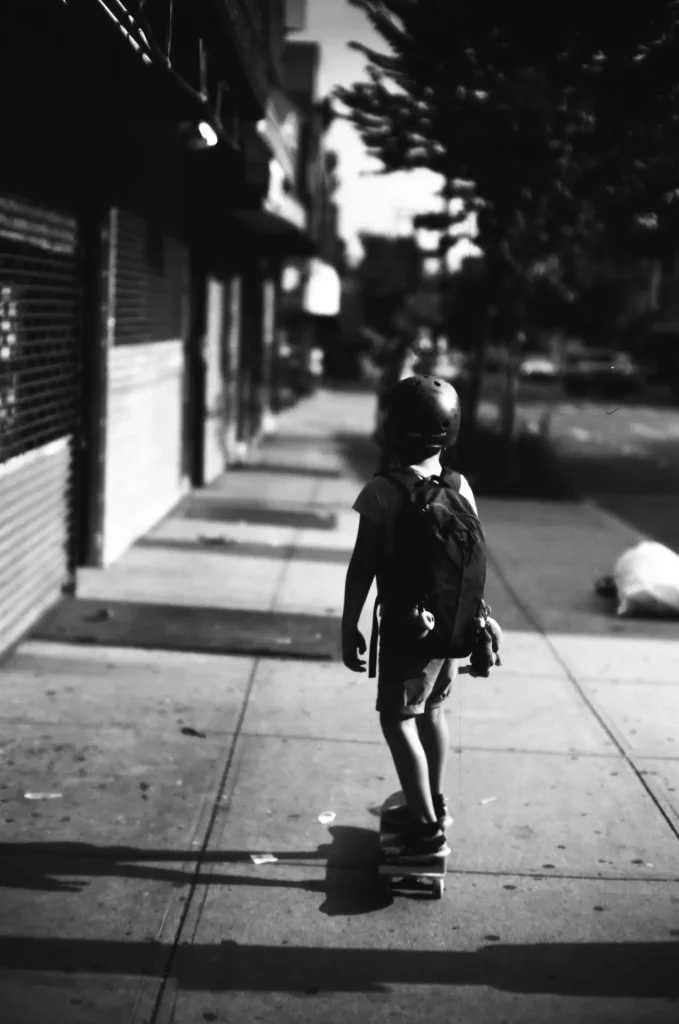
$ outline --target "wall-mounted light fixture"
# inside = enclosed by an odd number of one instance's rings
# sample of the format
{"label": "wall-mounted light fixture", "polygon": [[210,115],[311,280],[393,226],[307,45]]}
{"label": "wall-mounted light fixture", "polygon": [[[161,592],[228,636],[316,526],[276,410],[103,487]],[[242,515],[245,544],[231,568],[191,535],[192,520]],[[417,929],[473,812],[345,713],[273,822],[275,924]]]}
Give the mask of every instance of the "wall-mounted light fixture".
{"label": "wall-mounted light fixture", "polygon": [[217,145],[219,140],[217,134],[209,123],[205,121],[201,121],[198,126],[198,131],[207,148],[211,148]]}
{"label": "wall-mounted light fixture", "polygon": [[180,132],[185,144],[190,150],[197,151],[202,151],[213,148],[218,144],[219,138],[215,130],[209,122],[205,121],[201,121],[197,123],[192,121],[182,122],[180,128]]}

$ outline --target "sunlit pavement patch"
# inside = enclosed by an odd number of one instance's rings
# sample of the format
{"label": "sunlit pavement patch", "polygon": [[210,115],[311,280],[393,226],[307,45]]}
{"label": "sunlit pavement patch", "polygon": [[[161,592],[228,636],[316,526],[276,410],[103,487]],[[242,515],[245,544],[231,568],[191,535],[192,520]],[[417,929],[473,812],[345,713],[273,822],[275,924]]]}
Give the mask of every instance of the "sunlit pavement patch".
{"label": "sunlit pavement patch", "polygon": [[578,680],[649,681],[660,683],[676,683],[679,679],[679,647],[675,624],[649,621],[644,623],[647,630],[654,626],[658,636],[638,634],[641,621],[627,620],[615,620],[628,635],[618,632],[610,636],[596,635],[550,633],[550,644],[571,672]]}

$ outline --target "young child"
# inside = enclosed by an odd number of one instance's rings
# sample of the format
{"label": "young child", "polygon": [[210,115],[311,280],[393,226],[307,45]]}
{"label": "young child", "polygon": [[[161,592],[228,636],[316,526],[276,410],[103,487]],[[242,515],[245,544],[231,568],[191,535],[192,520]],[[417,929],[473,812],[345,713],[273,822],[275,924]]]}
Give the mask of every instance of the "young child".
{"label": "young child", "polygon": [[[448,725],[442,709],[457,671],[453,658],[433,658],[385,631],[382,622],[376,708],[407,805],[395,810],[395,818],[403,825],[400,856],[413,861],[448,853],[445,829],[452,823],[443,790],[448,744]],[[360,516],[356,541],[347,574],[342,625],[342,648],[344,665],[354,672],[365,672],[366,643],[357,625],[375,576],[380,590],[384,588],[384,565],[393,544],[394,524],[405,495],[398,481],[377,475],[363,488],[353,506]],[[405,379],[394,390],[387,418],[388,435],[400,468],[426,478],[441,474],[441,453],[456,442],[460,420],[460,406],[456,390],[445,381],[425,376]],[[461,476],[459,493],[473,512],[477,512],[474,496],[465,478]]]}

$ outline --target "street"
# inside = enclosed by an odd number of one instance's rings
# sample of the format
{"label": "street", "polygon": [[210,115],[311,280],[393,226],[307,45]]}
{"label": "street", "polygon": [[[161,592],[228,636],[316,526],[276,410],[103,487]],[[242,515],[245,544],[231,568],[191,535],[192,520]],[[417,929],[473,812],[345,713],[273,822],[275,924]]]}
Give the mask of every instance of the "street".
{"label": "street", "polygon": [[[654,394],[644,400],[575,400],[565,395],[559,385],[522,384],[519,395],[519,420],[537,430],[546,428],[555,450],[581,494],[592,499],[642,532],[679,552],[679,409],[663,401]],[[494,380],[488,391],[486,414],[491,415],[490,403],[497,398],[501,383]]]}

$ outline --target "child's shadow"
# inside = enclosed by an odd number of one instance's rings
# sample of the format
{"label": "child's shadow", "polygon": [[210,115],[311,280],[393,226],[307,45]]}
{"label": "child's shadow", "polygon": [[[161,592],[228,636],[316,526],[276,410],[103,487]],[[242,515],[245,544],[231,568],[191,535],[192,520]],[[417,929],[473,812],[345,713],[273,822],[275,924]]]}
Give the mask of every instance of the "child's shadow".
{"label": "child's shadow", "polygon": [[383,908],[389,903],[384,894],[384,887],[380,885],[377,870],[378,834],[368,829],[351,826],[334,826],[329,829],[333,842],[319,846],[318,853],[327,858],[325,879],[318,882],[318,888],[325,892],[325,899],[318,909],[327,916],[346,916],[370,913]]}
{"label": "child's shadow", "polygon": [[[381,806],[369,808],[375,819],[375,830],[351,826],[336,825],[328,828],[333,842],[319,846],[318,852],[327,857],[326,877],[321,885],[326,894],[326,898],[319,910],[328,916],[350,916],[369,913],[383,909],[391,902],[377,873],[378,849],[378,831]],[[403,801],[402,793],[398,792],[388,797],[383,806],[392,806]]]}

